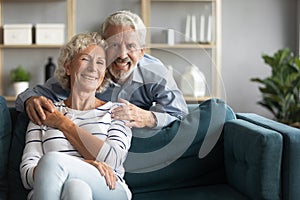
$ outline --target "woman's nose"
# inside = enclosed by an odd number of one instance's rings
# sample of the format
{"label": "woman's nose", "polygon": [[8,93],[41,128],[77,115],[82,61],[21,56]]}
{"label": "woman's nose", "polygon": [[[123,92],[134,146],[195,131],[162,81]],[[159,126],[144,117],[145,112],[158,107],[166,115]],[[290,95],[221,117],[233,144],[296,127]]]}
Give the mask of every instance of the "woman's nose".
{"label": "woman's nose", "polygon": [[97,71],[97,65],[96,61],[94,62],[90,62],[88,66],[88,70],[93,72],[96,71]]}

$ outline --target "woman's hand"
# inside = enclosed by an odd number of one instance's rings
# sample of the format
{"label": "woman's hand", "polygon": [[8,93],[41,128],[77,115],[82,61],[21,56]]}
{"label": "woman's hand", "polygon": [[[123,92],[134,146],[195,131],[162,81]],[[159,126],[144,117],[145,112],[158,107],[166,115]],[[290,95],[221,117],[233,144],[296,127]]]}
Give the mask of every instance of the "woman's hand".
{"label": "woman's hand", "polygon": [[117,180],[118,180],[114,172],[111,167],[104,162],[100,162],[92,160],[86,160],[84,161],[96,167],[102,176],[104,176],[105,179],[107,184],[111,190],[113,190],[115,189]]}
{"label": "woman's hand", "polygon": [[60,129],[60,127],[63,123],[67,123],[69,120],[70,122],[69,118],[65,117],[62,113],[55,109],[53,112],[50,112],[46,110],[44,110],[45,116],[46,114],[46,119],[41,121],[43,124],[50,127]]}

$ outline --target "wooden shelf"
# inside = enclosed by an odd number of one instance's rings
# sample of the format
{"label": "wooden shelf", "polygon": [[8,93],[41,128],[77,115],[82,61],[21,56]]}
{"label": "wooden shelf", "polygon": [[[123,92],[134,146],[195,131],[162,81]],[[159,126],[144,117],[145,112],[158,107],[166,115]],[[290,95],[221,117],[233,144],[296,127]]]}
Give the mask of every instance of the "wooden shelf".
{"label": "wooden shelf", "polygon": [[14,102],[16,100],[16,96],[4,96],[4,98],[5,98],[7,102]]}
{"label": "wooden shelf", "polygon": [[29,45],[2,45],[4,44],[0,45],[0,48],[5,49],[31,49],[38,48],[36,49],[42,48],[40,49],[45,48],[59,48],[63,45],[39,45],[35,44]]}
{"label": "wooden shelf", "polygon": [[[40,0],[1,0],[4,2],[43,2]],[[47,2],[49,2],[54,1],[52,2],[61,1],[66,1],[64,0],[47,0]]]}
{"label": "wooden shelf", "polygon": [[188,103],[199,103],[207,100],[213,97],[208,96],[200,97],[188,96],[184,96],[185,101]]}
{"label": "wooden shelf", "polygon": [[150,1],[159,2],[214,2],[217,0],[152,0]]}
{"label": "wooden shelf", "polygon": [[[76,15],[75,17],[76,9],[76,0],[0,0],[0,27],[2,27],[3,23],[3,18],[5,18],[5,16],[3,16],[3,4],[5,3],[9,3],[13,2],[18,3],[24,3],[31,2],[35,3],[52,2],[66,2],[65,10],[66,18],[65,25],[66,23],[66,39],[67,41],[71,39],[74,36],[76,28],[75,26],[76,22],[75,23]],[[60,49],[62,45],[40,45],[36,44],[26,45],[10,45],[0,44],[0,95],[5,95],[4,91],[2,90],[7,86],[3,85],[3,68],[2,70],[4,57],[3,51],[4,53],[6,49],[14,49],[12,50],[22,49],[26,50],[27,49],[55,49],[59,50],[59,47]],[[15,97],[6,97],[7,100],[11,102],[15,101]],[[29,15],[31,14],[29,13],[25,13]]]}
{"label": "wooden shelf", "polygon": [[150,43],[150,48],[169,48],[186,49],[197,49],[201,48],[206,49],[210,49],[215,48],[215,44],[203,44],[195,43],[191,44],[187,43],[183,43],[172,45],[170,45],[162,43],[152,43],[151,45]]}

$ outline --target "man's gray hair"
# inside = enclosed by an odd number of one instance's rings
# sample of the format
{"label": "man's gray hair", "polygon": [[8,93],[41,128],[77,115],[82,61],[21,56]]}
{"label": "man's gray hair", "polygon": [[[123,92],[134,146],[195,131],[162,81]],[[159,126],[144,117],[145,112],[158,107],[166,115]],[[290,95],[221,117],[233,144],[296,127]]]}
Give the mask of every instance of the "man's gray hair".
{"label": "man's gray hair", "polygon": [[110,25],[125,26],[130,26],[136,31],[137,31],[140,37],[140,45],[143,46],[145,45],[146,39],[146,29],[145,25],[142,20],[138,15],[133,13],[129,11],[124,11],[126,10],[122,11],[118,11],[112,14],[108,17],[107,17],[103,23],[100,28],[100,33],[104,39],[108,39],[105,34],[107,29]]}

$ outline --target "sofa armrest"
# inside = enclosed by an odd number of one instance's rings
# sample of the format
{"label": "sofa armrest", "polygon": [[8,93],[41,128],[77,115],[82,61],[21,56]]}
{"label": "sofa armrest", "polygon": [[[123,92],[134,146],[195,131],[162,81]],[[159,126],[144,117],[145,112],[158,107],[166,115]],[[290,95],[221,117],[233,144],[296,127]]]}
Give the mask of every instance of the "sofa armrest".
{"label": "sofa armrest", "polygon": [[224,153],[226,176],[230,185],[252,199],[280,199],[281,193],[280,195],[281,188],[280,181],[282,146],[282,136],[276,131],[264,128],[246,121],[237,119],[225,123],[224,130]]}
{"label": "sofa armrest", "polygon": [[283,137],[283,152],[282,163],[283,161],[282,170],[282,185],[283,189],[282,194],[283,199],[293,200],[294,199],[300,199],[299,184],[300,186],[300,169],[299,171],[300,165],[300,129],[294,128],[290,126],[280,123],[252,113],[237,113],[237,117],[244,120],[265,128],[279,132]]}

